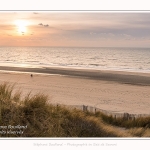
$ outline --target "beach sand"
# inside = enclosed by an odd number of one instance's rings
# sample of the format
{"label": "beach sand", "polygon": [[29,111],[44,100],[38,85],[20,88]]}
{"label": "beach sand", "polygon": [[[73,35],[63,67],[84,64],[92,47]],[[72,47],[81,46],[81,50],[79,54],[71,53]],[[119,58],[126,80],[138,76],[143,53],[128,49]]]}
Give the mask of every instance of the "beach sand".
{"label": "beach sand", "polygon": [[[0,67],[1,71],[0,74],[0,83],[3,83],[5,80],[11,84],[16,84],[14,89],[22,91],[23,96],[30,91],[34,94],[39,92],[45,94],[49,96],[49,101],[54,104],[75,105],[86,105],[96,107],[105,110],[121,113],[125,113],[125,112],[133,114],[150,114],[150,75],[142,73],[132,73],[112,71],[104,71],[80,70],[53,68],[40,69],[36,68],[20,68],[20,70],[18,68],[6,67]],[[8,70],[15,71],[22,71],[20,72],[10,72]],[[30,76],[32,71],[33,77]],[[34,72],[36,72],[42,73],[40,74]],[[46,73],[48,74],[41,74]]]}

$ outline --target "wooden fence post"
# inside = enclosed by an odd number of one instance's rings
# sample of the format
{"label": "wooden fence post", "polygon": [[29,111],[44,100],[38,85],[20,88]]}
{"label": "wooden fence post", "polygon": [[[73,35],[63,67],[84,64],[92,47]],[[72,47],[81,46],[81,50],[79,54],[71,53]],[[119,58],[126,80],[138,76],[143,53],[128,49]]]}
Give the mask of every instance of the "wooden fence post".
{"label": "wooden fence post", "polygon": [[124,113],[124,117],[123,118],[127,120],[129,119],[129,114],[128,113]]}
{"label": "wooden fence post", "polygon": [[84,112],[88,111],[88,106],[83,105],[83,112]]}

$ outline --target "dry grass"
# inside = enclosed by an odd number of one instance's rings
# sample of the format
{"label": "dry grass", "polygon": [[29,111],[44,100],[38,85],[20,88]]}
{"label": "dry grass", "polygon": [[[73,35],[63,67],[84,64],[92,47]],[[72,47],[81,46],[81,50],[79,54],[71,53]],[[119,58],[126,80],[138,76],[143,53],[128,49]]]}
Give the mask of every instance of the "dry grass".
{"label": "dry grass", "polygon": [[110,115],[111,116],[106,115],[102,113],[100,113],[98,112],[95,116],[102,118],[103,121],[109,124],[125,128],[132,128],[137,127],[141,128],[139,127],[146,128],[150,128],[150,117],[141,117],[133,119],[127,119],[123,117],[118,118],[114,118],[114,117]]}
{"label": "dry grass", "polygon": [[[105,116],[99,113],[95,114],[83,112],[78,110],[70,110],[64,107],[60,106],[55,106],[49,103],[48,102],[48,97],[42,94],[37,94],[31,97],[30,93],[23,99],[21,99],[21,92],[13,93],[14,86],[10,86],[9,84],[5,83],[0,85],[0,126],[9,126],[7,125],[15,126],[19,125],[24,126],[28,125],[26,129],[21,129],[23,132],[23,134],[12,134],[8,133],[4,134],[0,133],[0,137],[128,137],[139,136],[139,137],[143,136],[147,137],[150,136],[150,132],[149,128],[137,128],[125,130],[122,130],[119,125],[114,126],[113,119],[112,117],[110,120],[109,116]],[[14,131],[19,129],[11,129]],[[118,123],[119,124],[119,120]]]}

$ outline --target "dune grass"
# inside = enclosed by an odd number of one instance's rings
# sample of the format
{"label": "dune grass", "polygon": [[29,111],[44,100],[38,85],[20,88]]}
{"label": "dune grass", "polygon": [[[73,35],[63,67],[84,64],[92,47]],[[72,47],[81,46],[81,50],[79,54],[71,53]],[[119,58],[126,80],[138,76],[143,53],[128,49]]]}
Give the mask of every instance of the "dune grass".
{"label": "dune grass", "polygon": [[[31,93],[27,94],[23,99],[21,96],[21,92],[14,92],[14,86],[12,86],[7,83],[0,84],[0,136],[3,137],[142,137],[144,136],[149,138],[150,134],[149,126],[143,124],[141,123],[145,121],[147,124],[147,119],[140,120],[140,125],[138,126],[134,122],[130,122],[131,126],[126,126],[127,123],[122,124],[121,120],[115,120],[111,117],[100,113],[95,114],[74,109],[68,109],[62,106],[57,106],[53,105],[48,101],[48,97],[42,94],[38,94],[31,96]],[[4,127],[8,127],[5,130]],[[125,127],[126,129],[120,128]]]}
{"label": "dune grass", "polygon": [[105,113],[98,112],[95,116],[102,118],[103,121],[108,123],[109,124],[117,126],[126,128],[129,129],[127,128],[139,127],[146,128],[150,128],[150,116],[148,117],[141,117],[133,119],[127,119],[123,117],[120,117],[116,118],[111,115],[110,116],[103,114]]}

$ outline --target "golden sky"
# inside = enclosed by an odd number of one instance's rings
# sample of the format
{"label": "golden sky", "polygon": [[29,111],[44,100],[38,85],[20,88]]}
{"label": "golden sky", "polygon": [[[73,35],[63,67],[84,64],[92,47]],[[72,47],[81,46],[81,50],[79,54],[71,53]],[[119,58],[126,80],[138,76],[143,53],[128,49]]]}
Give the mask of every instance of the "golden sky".
{"label": "golden sky", "polygon": [[116,47],[150,47],[150,13],[114,13],[106,12],[108,13],[100,12],[60,12],[51,12],[41,11],[37,12],[25,11],[18,11],[14,12],[11,11],[7,12],[0,12],[0,46],[66,46],[70,46],[81,47],[79,46],[88,47],[107,47],[111,46]]}

